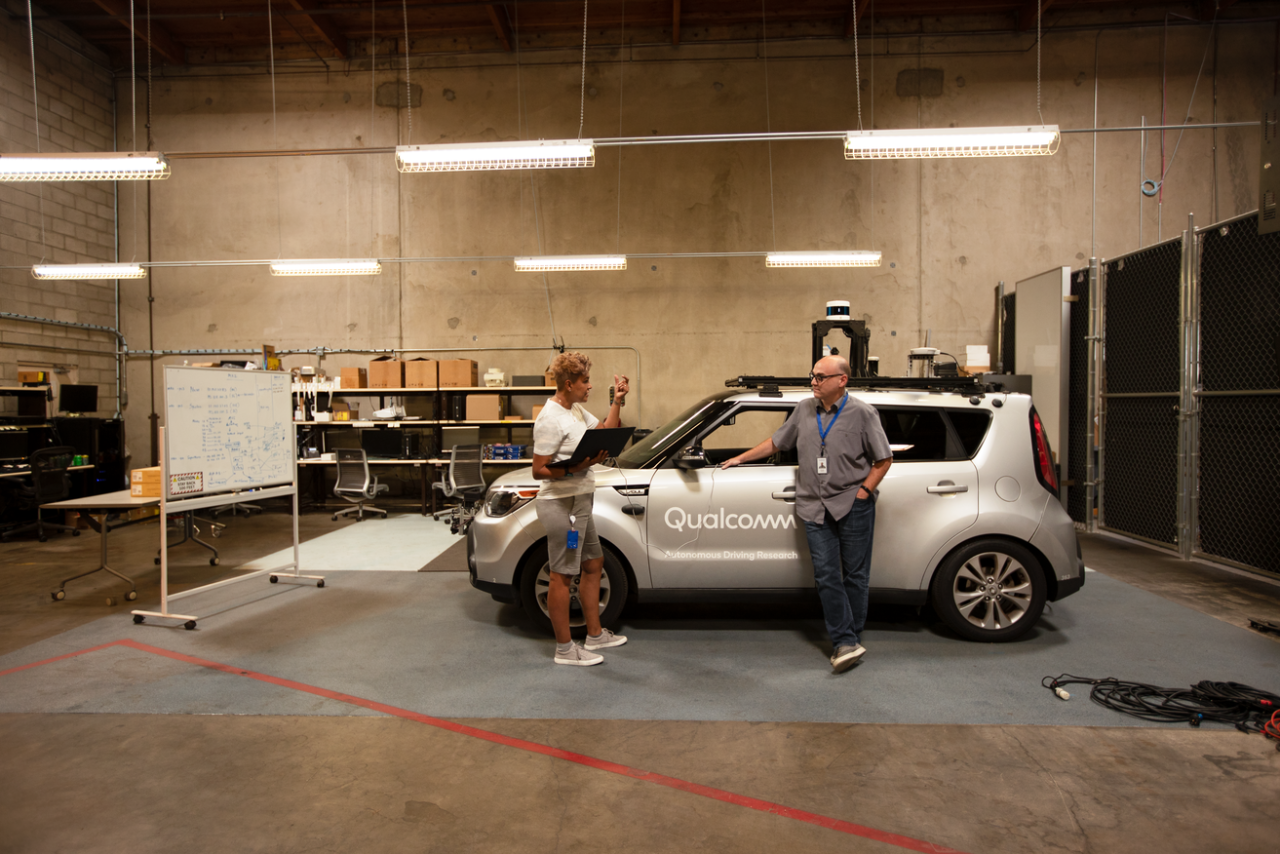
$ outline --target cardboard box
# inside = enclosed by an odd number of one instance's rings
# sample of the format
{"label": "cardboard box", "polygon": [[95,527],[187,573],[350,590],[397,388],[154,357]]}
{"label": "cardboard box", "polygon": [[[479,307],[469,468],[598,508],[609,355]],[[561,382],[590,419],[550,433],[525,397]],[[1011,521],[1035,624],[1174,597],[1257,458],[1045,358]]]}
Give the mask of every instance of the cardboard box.
{"label": "cardboard box", "polygon": [[49,382],[48,373],[43,371],[18,371],[18,381],[20,384],[31,383],[45,383]]}
{"label": "cardboard box", "polygon": [[345,367],[340,369],[340,388],[347,389],[347,388],[358,389],[368,388],[368,371],[364,368],[351,368]]}
{"label": "cardboard box", "polygon": [[548,368],[544,373],[544,385],[547,387],[556,387],[556,382],[554,373]]}
{"label": "cardboard box", "polygon": [[419,358],[404,362],[404,379],[406,388],[417,388],[434,389],[439,387],[438,362],[432,360]]}
{"label": "cardboard box", "polygon": [[380,357],[369,362],[368,373],[368,388],[404,388],[404,362],[388,357]]}
{"label": "cardboard box", "polygon": [[152,467],[133,469],[130,473],[130,497],[161,497],[161,470],[159,466]]}
{"label": "cardboard box", "polygon": [[532,419],[536,421],[540,413],[544,409],[545,404],[540,404],[532,406]]}
{"label": "cardboard box", "polygon": [[505,400],[502,396],[495,394],[472,394],[466,396],[466,421],[493,421],[502,420],[505,416]]}
{"label": "cardboard box", "polygon": [[439,388],[469,388],[478,386],[478,367],[475,360],[442,360],[438,362],[439,380]]}

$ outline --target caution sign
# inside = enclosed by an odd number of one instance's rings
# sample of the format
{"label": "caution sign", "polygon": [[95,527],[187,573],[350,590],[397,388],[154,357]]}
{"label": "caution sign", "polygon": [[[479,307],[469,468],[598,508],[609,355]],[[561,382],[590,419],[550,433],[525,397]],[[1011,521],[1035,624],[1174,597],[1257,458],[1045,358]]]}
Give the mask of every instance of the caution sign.
{"label": "caution sign", "polygon": [[203,488],[203,472],[181,474],[171,474],[169,494],[173,496],[197,493],[201,492]]}

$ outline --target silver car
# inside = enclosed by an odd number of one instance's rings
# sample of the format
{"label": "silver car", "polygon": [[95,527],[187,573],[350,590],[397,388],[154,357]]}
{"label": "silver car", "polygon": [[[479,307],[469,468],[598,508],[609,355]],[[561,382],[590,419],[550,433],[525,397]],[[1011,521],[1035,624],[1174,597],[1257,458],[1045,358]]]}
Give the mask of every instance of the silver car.
{"label": "silver car", "polygon": [[[1048,441],[1030,397],[976,387],[952,392],[896,388],[854,389],[849,392],[877,409],[894,452],[894,463],[879,488],[871,574],[871,601],[931,606],[945,624],[965,639],[1010,642],[1034,627],[1045,605],[1079,590],[1086,576],[1074,526],[1057,497],[1056,474]],[[794,512],[795,452],[721,471],[718,464],[768,438],[812,391],[762,386],[732,389],[705,398],[622,453],[612,466],[596,466],[595,521],[605,554],[600,600],[603,624],[614,624],[628,602],[817,598],[804,528]],[[471,585],[503,602],[516,603],[549,631],[546,536],[533,505],[539,485],[528,468],[498,478],[467,532]],[[576,627],[584,622],[575,594],[570,618]]]}

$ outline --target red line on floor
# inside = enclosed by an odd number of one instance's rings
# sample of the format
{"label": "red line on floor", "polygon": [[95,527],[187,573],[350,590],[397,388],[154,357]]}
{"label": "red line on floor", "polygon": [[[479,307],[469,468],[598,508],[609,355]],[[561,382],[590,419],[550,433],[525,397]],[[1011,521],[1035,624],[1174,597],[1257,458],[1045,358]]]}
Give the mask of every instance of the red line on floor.
{"label": "red line on floor", "polygon": [[757,811],[892,845],[907,850],[929,854],[964,854],[954,849],[905,836],[667,776],[418,713],[363,698],[192,656],[126,639],[113,642],[0,672],[0,677],[10,674],[112,647],[119,646],[305,693],[428,725],[436,728],[500,745],[535,753]]}

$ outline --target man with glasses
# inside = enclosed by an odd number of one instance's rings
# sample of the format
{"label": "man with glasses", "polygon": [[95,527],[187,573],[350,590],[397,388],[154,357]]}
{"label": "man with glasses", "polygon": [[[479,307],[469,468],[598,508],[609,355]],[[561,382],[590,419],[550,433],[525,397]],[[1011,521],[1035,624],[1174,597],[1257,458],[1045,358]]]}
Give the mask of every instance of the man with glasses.
{"label": "man with glasses", "polygon": [[859,642],[866,620],[877,487],[892,464],[892,451],[875,408],[846,394],[851,366],[842,356],[827,356],[816,363],[810,376],[814,399],[801,402],[780,429],[756,447],[721,464],[723,469],[769,457],[779,451],[797,450],[796,512],[804,523],[827,630],[834,648],[830,661],[835,674],[845,672],[855,665],[867,651]]}

